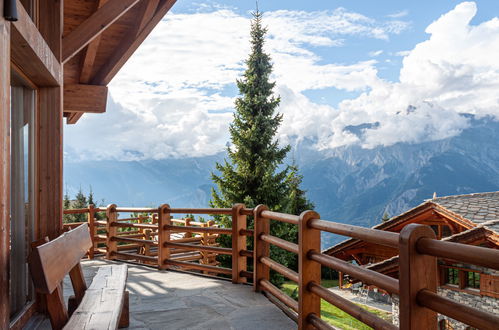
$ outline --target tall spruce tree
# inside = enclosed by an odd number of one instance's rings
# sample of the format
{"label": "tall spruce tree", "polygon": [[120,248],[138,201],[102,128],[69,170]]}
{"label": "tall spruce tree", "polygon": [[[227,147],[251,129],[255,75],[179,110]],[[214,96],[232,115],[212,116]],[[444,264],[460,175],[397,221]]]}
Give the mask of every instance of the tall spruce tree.
{"label": "tall spruce tree", "polygon": [[[251,52],[246,62],[247,67],[242,78],[237,83],[240,95],[235,102],[235,112],[233,121],[229,128],[232,145],[227,148],[228,160],[215,164],[220,175],[212,174],[212,178],[218,189],[213,189],[211,207],[229,208],[235,203],[243,202],[247,207],[254,207],[258,204],[266,204],[271,210],[298,214],[312,206],[306,199],[304,191],[298,188],[302,177],[297,175],[297,166],[284,166],[283,162],[290,148],[289,146],[281,147],[275,136],[282,120],[282,115],[274,113],[280,102],[280,98],[273,95],[274,82],[270,81],[272,66],[269,56],[263,49],[267,29],[262,26],[262,13],[257,10],[253,15],[251,26]],[[297,242],[297,227],[289,224],[271,221],[271,234],[293,242]],[[271,257],[285,266],[296,267],[296,255],[272,246]],[[227,227],[231,226],[229,217],[217,217],[218,222]],[[282,283],[283,277],[274,273],[271,278],[276,285]],[[229,238],[221,239],[221,245],[230,246]]]}

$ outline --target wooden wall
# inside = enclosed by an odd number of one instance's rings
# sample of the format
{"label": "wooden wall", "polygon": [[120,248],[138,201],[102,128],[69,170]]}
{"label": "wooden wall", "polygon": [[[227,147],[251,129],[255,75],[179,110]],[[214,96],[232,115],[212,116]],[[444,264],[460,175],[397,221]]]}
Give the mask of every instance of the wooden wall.
{"label": "wooden wall", "polygon": [[[9,246],[10,204],[10,141],[9,137],[10,127],[10,23],[4,20],[3,14],[0,18],[0,329],[7,329],[9,324]],[[0,0],[0,13],[3,13],[4,2]]]}

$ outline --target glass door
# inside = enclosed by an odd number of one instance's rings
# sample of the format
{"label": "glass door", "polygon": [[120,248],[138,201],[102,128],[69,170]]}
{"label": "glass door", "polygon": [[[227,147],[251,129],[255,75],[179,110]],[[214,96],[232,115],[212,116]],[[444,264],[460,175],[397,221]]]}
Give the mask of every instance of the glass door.
{"label": "glass door", "polygon": [[10,229],[11,233],[10,258],[10,288],[11,320],[25,308],[26,304],[33,299],[33,292],[28,270],[27,260],[30,244],[33,240],[34,220],[34,159],[35,133],[35,91],[20,84],[16,84],[14,79],[11,88],[11,206]]}

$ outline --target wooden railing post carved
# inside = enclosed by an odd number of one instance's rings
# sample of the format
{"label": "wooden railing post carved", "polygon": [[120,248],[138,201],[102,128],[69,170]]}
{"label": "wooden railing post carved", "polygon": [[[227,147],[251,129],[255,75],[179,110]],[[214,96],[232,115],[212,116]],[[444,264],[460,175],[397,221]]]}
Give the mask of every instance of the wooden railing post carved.
{"label": "wooden railing post carved", "polygon": [[399,243],[400,252],[399,259],[399,323],[400,329],[408,330],[419,329],[437,329],[437,313],[427,308],[420,306],[417,302],[417,293],[422,289],[427,289],[436,293],[437,283],[437,261],[435,257],[418,253],[416,246],[417,241],[422,237],[435,238],[435,234],[431,228],[427,226],[416,224],[409,224],[400,232]]}
{"label": "wooden railing post carved", "polygon": [[309,316],[312,314],[320,318],[320,297],[310,291],[308,286],[312,281],[318,284],[321,282],[321,265],[318,263],[309,259],[308,254],[313,251],[321,253],[321,235],[319,230],[313,229],[308,226],[308,222],[312,219],[320,219],[320,215],[313,211],[305,211],[301,213],[298,226],[299,232],[299,253],[298,257],[299,269],[299,301],[298,324],[298,329],[312,329],[314,328],[309,321]]}
{"label": "wooden railing post carved", "polygon": [[269,257],[270,253],[270,244],[264,241],[260,238],[262,234],[270,235],[270,220],[261,216],[261,213],[266,210],[268,210],[268,207],[264,205],[258,205],[254,210],[254,261],[254,273],[253,284],[255,292],[261,292],[260,280],[264,279],[269,280],[270,276],[270,270],[268,266],[260,262],[260,258],[265,257]]}
{"label": "wooden railing post carved", "polygon": [[165,259],[170,259],[170,247],[164,245],[168,242],[170,242],[170,237],[171,231],[168,229],[164,229],[165,225],[171,225],[171,221],[170,206],[167,204],[162,204],[158,209],[158,269],[165,269],[169,267],[165,263]]}
{"label": "wooden railing post carved", "polygon": [[107,218],[106,233],[106,243],[107,247],[106,252],[106,258],[110,260],[117,258],[114,253],[117,252],[117,242],[113,240],[113,237],[117,236],[118,228],[112,225],[117,221],[118,214],[117,216],[116,204],[111,204],[107,206],[106,214]]}
{"label": "wooden railing post carved", "polygon": [[95,238],[96,231],[95,228],[95,208],[93,204],[88,205],[88,219],[87,219],[89,227],[89,230],[92,242],[92,246],[89,251],[88,254],[89,259],[94,259],[94,252],[96,247]]}
{"label": "wooden railing post carved", "polygon": [[241,212],[246,206],[243,204],[235,204],[232,209],[232,283],[246,283],[247,280],[246,277],[241,277],[239,272],[247,270],[247,256],[241,256],[240,253],[242,250],[246,250],[247,243],[246,240],[246,235],[241,235],[240,232],[241,229],[246,229],[247,225],[247,219],[246,215],[242,215]]}

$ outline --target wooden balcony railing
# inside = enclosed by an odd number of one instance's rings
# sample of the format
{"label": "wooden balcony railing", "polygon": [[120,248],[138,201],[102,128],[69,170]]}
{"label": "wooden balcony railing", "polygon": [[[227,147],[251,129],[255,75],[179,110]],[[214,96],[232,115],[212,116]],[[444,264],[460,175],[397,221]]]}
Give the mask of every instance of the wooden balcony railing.
{"label": "wooden balcony railing", "polygon": [[[428,226],[413,224],[408,225],[399,233],[389,232],[321,220],[317,212],[307,211],[298,216],[270,211],[264,204],[250,210],[240,203],[225,209],[201,209],[173,208],[165,204],[157,208],[120,208],[113,204],[104,209],[91,207],[80,210],[68,210],[64,213],[88,213],[89,224],[93,234],[94,249],[88,253],[91,259],[95,253],[103,253],[108,259],[128,259],[155,265],[160,269],[177,268],[231,276],[233,283],[245,283],[252,280],[255,291],[264,293],[298,323],[299,329],[334,329],[321,318],[320,300],[324,299],[374,329],[397,329],[397,327],[321,286],[321,265],[344,273],[367,284],[376,286],[388,292],[399,296],[399,327],[403,329],[437,329],[437,312],[479,329],[495,329],[499,323],[498,315],[486,312],[437,295],[437,258],[445,258],[499,270],[499,250],[436,240],[432,229]],[[321,253],[321,235],[323,231],[399,249],[399,280]],[[231,216],[232,228],[220,228],[212,223],[195,222],[189,219],[173,219],[171,214],[202,214]],[[298,244],[270,235],[271,220],[286,222],[298,226]],[[270,282],[270,268],[297,283],[299,288],[298,301],[291,298]],[[298,272],[287,268],[270,258],[270,244],[297,254],[299,267]],[[209,258],[218,255],[228,255],[232,257],[232,268],[227,268],[209,262]],[[219,247],[213,242],[217,235],[232,235],[232,248]],[[148,212],[148,217],[119,219],[118,212]],[[106,211],[106,220],[95,220],[95,212]],[[254,230],[247,229],[247,218],[251,214],[254,219]],[[253,235],[254,251],[247,250],[247,239]],[[247,270],[248,258],[253,258],[253,273]],[[198,257],[185,257],[186,252],[198,253]],[[131,247],[142,247],[135,252],[131,251]],[[119,231],[118,228],[128,228],[128,232]]]}

